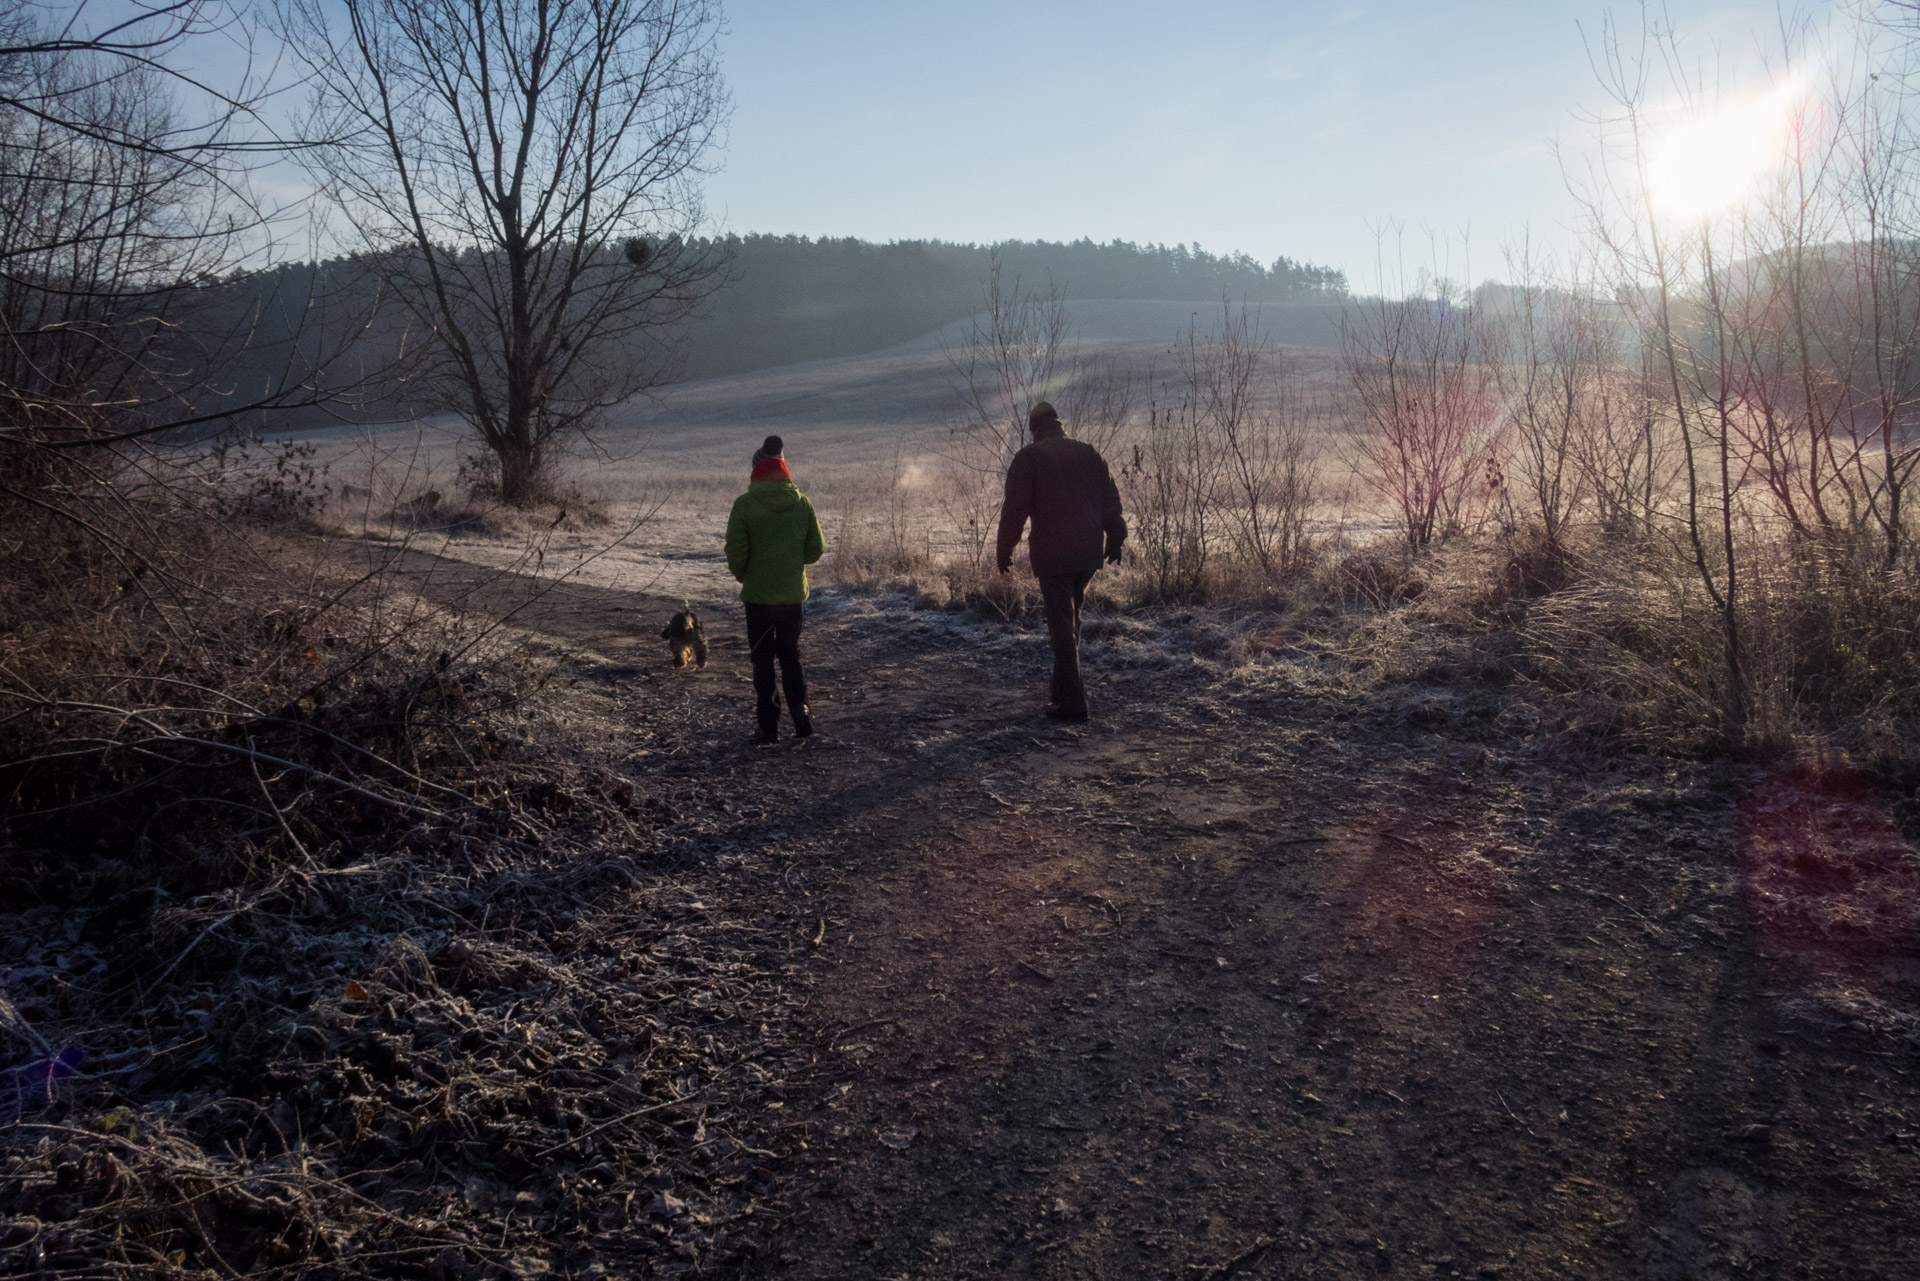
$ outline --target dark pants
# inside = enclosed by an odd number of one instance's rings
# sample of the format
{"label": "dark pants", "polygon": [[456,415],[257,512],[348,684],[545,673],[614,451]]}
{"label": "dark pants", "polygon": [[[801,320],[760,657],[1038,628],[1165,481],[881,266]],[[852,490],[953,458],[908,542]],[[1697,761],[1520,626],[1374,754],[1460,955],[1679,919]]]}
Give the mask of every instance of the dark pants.
{"label": "dark pants", "polygon": [[1089,713],[1079,662],[1082,611],[1086,589],[1094,571],[1039,578],[1053,655],[1053,664],[1049,702],[1077,718]]}
{"label": "dark pants", "polygon": [[747,633],[760,732],[770,736],[777,733],[780,707],[775,688],[775,663],[777,658],[786,699],[798,731],[810,732],[807,704],[807,689],[798,651],[803,622],[803,608],[800,604],[770,605],[745,604]]}

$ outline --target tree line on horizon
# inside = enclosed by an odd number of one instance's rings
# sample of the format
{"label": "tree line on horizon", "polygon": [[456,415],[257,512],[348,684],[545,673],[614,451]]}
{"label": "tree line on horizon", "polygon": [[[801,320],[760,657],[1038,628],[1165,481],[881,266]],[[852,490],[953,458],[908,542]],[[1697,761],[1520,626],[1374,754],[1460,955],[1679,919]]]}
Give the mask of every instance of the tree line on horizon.
{"label": "tree line on horizon", "polygon": [[1337,300],[1348,292],[1345,272],[1281,256],[1269,266],[1244,253],[1217,255],[1193,245],[1138,244],[1126,241],[1007,241],[991,244],[918,239],[876,243],[854,238],[752,234],[719,238],[709,243],[726,257],[728,282],[683,330],[687,377],[716,376],[802,360],[857,354],[908,340],[979,312],[984,304],[983,286],[996,259],[1004,277],[1069,301],[1097,299],[1219,302],[1224,296],[1256,304]]}
{"label": "tree line on horizon", "polygon": [[[1195,246],[1109,241],[964,243],[927,239],[890,241],[754,233],[683,240],[669,246],[678,261],[704,264],[719,284],[692,313],[633,330],[618,358],[651,369],[659,379],[717,377],[810,360],[863,354],[924,335],[980,311],[984,283],[996,258],[1006,279],[1070,300],[1158,300],[1219,303],[1224,297],[1254,305],[1335,303],[1349,294],[1344,271],[1282,256],[1267,265],[1245,253],[1215,254]],[[406,315],[380,292],[390,264],[362,254],[241,274],[214,286],[214,309],[247,321],[253,334],[247,372],[233,378],[229,395],[244,405],[253,384],[265,385],[291,356],[310,368],[341,345],[341,325],[360,331],[348,358],[333,357],[325,376],[347,394],[328,411],[360,419],[419,411],[409,396],[402,355],[412,332]],[[297,421],[325,421],[321,411],[307,411]]]}

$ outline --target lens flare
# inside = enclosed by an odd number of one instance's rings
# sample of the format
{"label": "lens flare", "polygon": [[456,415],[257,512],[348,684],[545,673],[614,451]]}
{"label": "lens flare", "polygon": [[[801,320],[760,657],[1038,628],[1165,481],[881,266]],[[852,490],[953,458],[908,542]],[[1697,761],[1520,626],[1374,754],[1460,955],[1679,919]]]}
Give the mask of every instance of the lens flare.
{"label": "lens flare", "polygon": [[1791,157],[1798,119],[1796,110],[1805,95],[1805,81],[1797,76],[1784,81],[1764,95],[1710,117],[1680,125],[1654,144],[1648,157],[1647,181],[1654,206],[1663,214],[1679,220],[1697,220],[1721,212],[1749,195],[1757,179],[1782,167]]}

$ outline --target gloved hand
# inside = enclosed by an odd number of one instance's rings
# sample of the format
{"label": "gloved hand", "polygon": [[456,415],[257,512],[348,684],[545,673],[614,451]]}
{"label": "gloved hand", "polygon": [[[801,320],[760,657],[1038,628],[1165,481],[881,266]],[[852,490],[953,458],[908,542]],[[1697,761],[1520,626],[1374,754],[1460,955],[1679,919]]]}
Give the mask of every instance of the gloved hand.
{"label": "gloved hand", "polygon": [[1117,564],[1122,560],[1124,539],[1109,538],[1106,545],[1105,560],[1108,564]]}
{"label": "gloved hand", "polygon": [[1012,565],[1011,560],[1007,560],[998,562],[998,572],[1004,576],[1011,574]]}

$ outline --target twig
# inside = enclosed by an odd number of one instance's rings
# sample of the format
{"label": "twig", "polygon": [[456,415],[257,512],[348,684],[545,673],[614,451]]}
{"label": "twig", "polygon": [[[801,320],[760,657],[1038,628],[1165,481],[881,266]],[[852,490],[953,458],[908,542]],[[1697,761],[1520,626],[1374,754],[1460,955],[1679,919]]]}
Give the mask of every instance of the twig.
{"label": "twig", "polygon": [[159,742],[178,742],[247,757],[297,771],[361,797],[422,818],[438,819],[442,814],[364,788],[321,770],[271,755],[230,744],[180,734],[164,734],[157,738],[120,744],[164,760],[175,761],[163,753],[146,750],[148,744]]}
{"label": "twig", "polygon": [[1222,1264],[1216,1265],[1205,1273],[1204,1281],[1216,1281],[1220,1278],[1224,1278],[1256,1259],[1276,1244],[1276,1238],[1263,1234],[1249,1247]]}
{"label": "twig", "polygon": [[1496,1090],[1496,1096],[1511,1119],[1515,1120],[1531,1137],[1538,1137],[1523,1120],[1514,1113],[1500,1092]]}
{"label": "twig", "polygon": [[543,1158],[578,1143],[614,1126],[635,1118],[684,1102],[696,1096],[700,1092],[695,1090],[657,1104],[624,1113],[561,1143],[535,1154],[535,1159]]}
{"label": "twig", "polygon": [[[309,865],[314,861],[311,853],[290,826],[282,809],[272,797],[259,768],[257,759],[249,758],[250,769],[268,806],[270,807],[282,830],[294,847]],[[253,741],[249,737],[248,744],[249,748],[253,748]]]}

